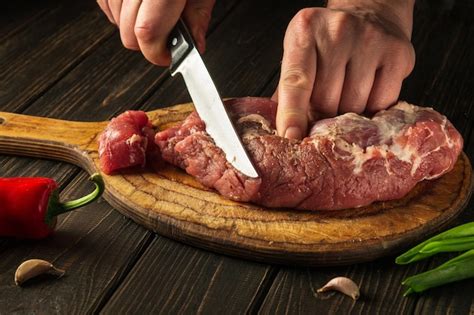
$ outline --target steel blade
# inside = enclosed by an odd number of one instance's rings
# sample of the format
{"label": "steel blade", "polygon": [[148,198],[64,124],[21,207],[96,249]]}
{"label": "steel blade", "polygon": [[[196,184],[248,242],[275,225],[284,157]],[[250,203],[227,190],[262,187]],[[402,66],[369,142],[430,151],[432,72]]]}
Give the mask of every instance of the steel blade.
{"label": "steel blade", "polygon": [[225,107],[201,57],[197,50],[194,47],[184,59],[172,73],[173,76],[178,72],[182,74],[189,93],[200,117],[206,123],[206,131],[213,139],[216,145],[224,151],[227,161],[233,165],[238,170],[249,177],[256,178],[258,175],[230,119]]}

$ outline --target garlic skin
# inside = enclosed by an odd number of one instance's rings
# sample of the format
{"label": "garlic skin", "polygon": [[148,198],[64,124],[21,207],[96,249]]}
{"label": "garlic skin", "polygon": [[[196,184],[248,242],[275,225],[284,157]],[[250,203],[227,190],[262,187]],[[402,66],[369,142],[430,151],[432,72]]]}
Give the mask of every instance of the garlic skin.
{"label": "garlic skin", "polygon": [[337,277],[332,279],[325,285],[321,288],[317,290],[317,294],[318,293],[329,291],[338,291],[346,295],[350,296],[353,300],[357,300],[360,296],[360,291],[358,286],[355,282],[350,279],[346,277]]}
{"label": "garlic skin", "polygon": [[14,280],[16,285],[21,286],[25,282],[30,279],[43,274],[48,273],[60,277],[64,275],[65,271],[57,268],[53,266],[50,262],[44,260],[38,259],[31,259],[24,262],[18,267],[16,271]]}

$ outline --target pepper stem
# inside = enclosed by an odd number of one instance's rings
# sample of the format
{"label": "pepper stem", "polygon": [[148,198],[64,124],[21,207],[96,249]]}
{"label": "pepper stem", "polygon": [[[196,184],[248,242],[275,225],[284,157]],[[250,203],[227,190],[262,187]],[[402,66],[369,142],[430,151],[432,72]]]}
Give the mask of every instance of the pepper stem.
{"label": "pepper stem", "polygon": [[89,194],[78,199],[62,203],[59,200],[57,194],[53,194],[50,199],[48,210],[46,218],[46,223],[50,223],[55,216],[65,213],[84,206],[93,202],[101,196],[105,189],[104,182],[101,175],[95,172],[89,179],[94,182],[95,186],[94,191]]}

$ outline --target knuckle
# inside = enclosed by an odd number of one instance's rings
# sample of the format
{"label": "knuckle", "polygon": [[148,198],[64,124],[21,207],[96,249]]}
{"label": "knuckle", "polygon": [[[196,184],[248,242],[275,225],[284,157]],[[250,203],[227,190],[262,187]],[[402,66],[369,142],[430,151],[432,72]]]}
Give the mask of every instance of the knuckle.
{"label": "knuckle", "polygon": [[155,38],[155,29],[151,23],[140,23],[142,24],[137,24],[134,29],[134,32],[137,38],[142,41],[147,43],[152,42]]}
{"label": "knuckle", "polygon": [[292,33],[294,39],[296,39],[292,44],[304,49],[313,46],[313,42],[311,39],[313,32],[313,27],[316,9],[311,8],[307,8],[301,10],[295,15],[291,21],[289,26],[288,31]]}
{"label": "knuckle", "polygon": [[317,9],[311,8],[304,8],[297,12],[297,13],[292,20],[292,23],[302,28],[302,29],[306,29],[311,28],[312,24],[317,12],[318,12]]}
{"label": "knuckle", "polygon": [[412,71],[415,65],[415,52],[413,47],[411,44],[404,41],[399,41],[392,46],[388,54],[385,59],[385,63],[384,67],[389,71],[395,74],[399,74],[404,78],[408,76]]}
{"label": "knuckle", "polygon": [[343,40],[352,35],[352,31],[356,26],[354,19],[352,15],[346,12],[340,12],[334,11],[326,21],[326,26],[327,30],[328,38],[331,42],[337,43]]}
{"label": "knuckle", "polygon": [[385,32],[378,26],[372,23],[365,23],[363,29],[361,33],[361,42],[366,43],[378,45],[383,39],[384,35],[385,37]]}
{"label": "knuckle", "polygon": [[409,44],[406,50],[405,62],[406,66],[405,77],[409,75],[413,70],[415,65],[416,56],[415,51],[413,45]]}
{"label": "knuckle", "polygon": [[282,76],[280,84],[284,88],[296,89],[299,90],[308,91],[312,90],[312,81],[310,77],[309,77],[307,73],[301,69],[291,69],[284,72]]}

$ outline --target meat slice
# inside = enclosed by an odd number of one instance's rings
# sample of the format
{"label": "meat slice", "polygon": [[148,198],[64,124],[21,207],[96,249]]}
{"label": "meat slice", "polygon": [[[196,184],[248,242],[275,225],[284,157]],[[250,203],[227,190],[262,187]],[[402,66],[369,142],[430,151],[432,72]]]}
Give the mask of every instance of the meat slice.
{"label": "meat slice", "polygon": [[248,201],[268,207],[286,207],[309,210],[334,210],[364,206],[376,201],[385,201],[403,197],[420,181],[439,177],[452,169],[462,149],[463,138],[446,118],[432,109],[419,107],[402,102],[369,118],[351,113],[319,121],[311,128],[310,135],[301,141],[285,139],[276,135],[275,129],[276,103],[264,98],[240,98],[225,103],[232,112],[243,141],[260,175],[259,179],[248,178],[235,169],[225,160],[224,155],[205,131],[205,126],[195,111],[180,126],[157,133],[155,139],[165,160],[184,169],[206,186],[214,188],[222,195],[237,201]]}
{"label": "meat slice", "polygon": [[117,170],[135,166],[144,167],[147,160],[153,162],[155,166],[161,159],[158,147],[154,142],[155,133],[150,122],[145,112],[141,111],[126,111],[117,117],[113,118],[99,138],[99,154],[101,170],[106,174],[110,174]]}

